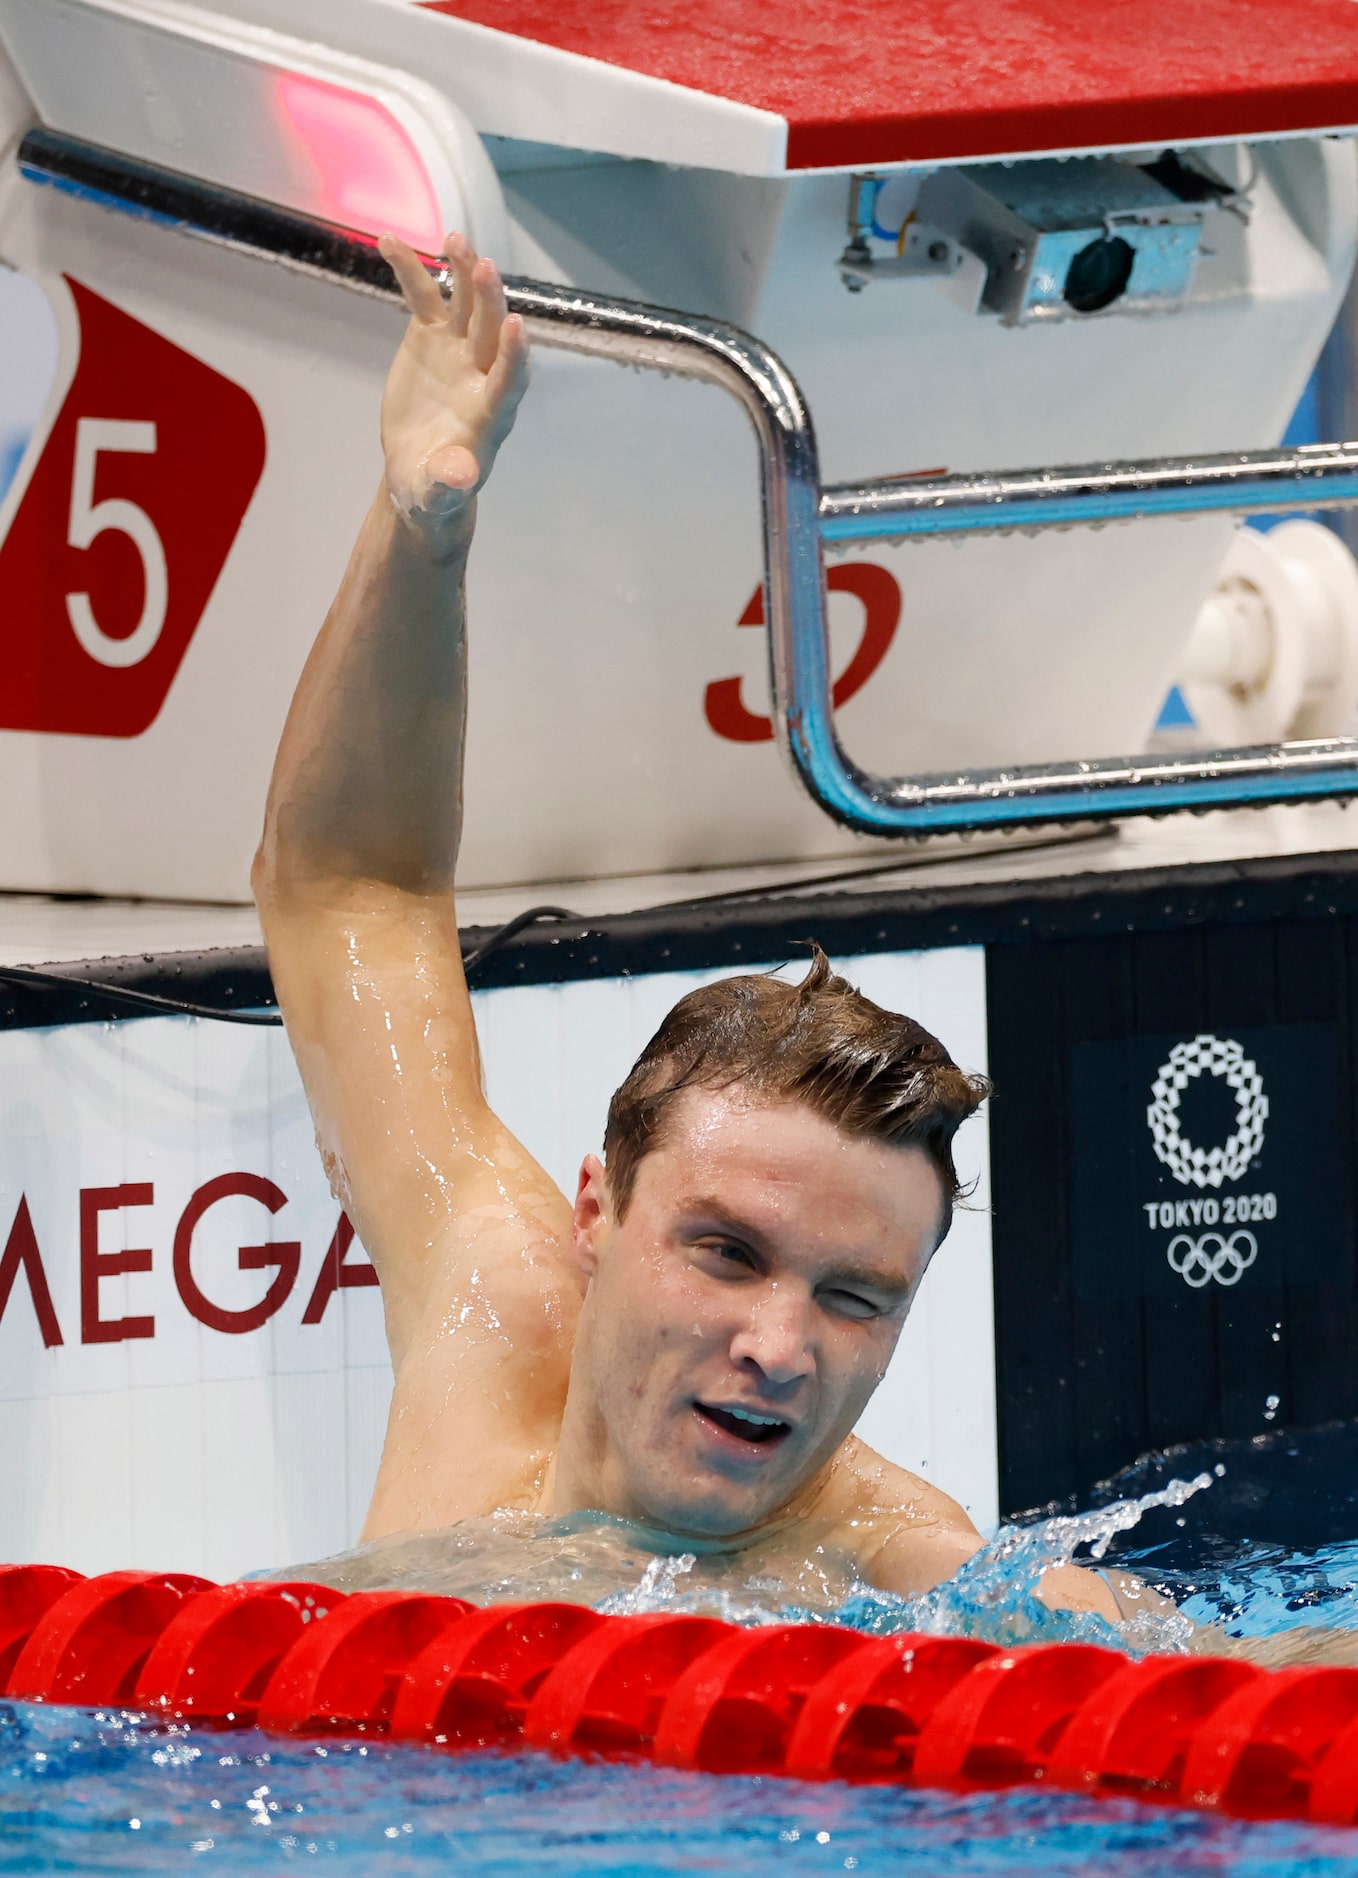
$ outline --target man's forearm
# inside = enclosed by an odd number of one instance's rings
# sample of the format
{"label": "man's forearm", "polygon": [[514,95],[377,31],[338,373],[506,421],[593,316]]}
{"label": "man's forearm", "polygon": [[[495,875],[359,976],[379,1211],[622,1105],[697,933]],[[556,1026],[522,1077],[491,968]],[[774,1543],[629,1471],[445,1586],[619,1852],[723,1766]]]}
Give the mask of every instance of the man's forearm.
{"label": "man's forearm", "polygon": [[402,519],[383,488],[365,519],[343,580],[297,688],[274,769],[255,883],[263,893],[311,892],[349,880],[384,882],[409,893],[432,894],[450,891],[461,825],[461,775],[466,703],[465,566],[474,520],[473,503],[434,540]]}
{"label": "man's forearm", "polygon": [[1195,1653],[1239,1658],[1269,1669],[1309,1666],[1351,1666],[1358,1663],[1358,1631],[1302,1626],[1287,1631],[1254,1637],[1234,1637],[1214,1623],[1196,1628],[1191,1646]]}

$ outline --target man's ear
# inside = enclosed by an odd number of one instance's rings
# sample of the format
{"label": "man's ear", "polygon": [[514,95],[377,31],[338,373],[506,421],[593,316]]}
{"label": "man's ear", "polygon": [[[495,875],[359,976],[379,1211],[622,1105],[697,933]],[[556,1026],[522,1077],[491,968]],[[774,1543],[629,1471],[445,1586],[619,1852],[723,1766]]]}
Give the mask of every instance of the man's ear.
{"label": "man's ear", "polygon": [[612,1205],[605,1168],[597,1156],[589,1153],[582,1161],[572,1219],[571,1245],[573,1261],[581,1278],[586,1284],[594,1275],[612,1223]]}

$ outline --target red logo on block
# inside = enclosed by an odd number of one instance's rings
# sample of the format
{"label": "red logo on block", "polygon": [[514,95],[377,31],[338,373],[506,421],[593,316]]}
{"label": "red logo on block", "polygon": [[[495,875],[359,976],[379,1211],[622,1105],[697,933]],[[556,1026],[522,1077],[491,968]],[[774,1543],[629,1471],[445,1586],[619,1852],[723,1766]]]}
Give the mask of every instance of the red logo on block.
{"label": "red logo on block", "polygon": [[[832,702],[837,710],[860,690],[884,659],[896,632],[902,605],[900,587],[891,572],[869,562],[851,562],[830,567],[825,578],[828,592],[851,592],[864,608],[864,630],[852,659],[833,685]],[[709,727],[718,735],[733,742],[771,742],[775,732],[770,718],[750,711],[743,702],[741,679],[732,677],[711,682],[705,692],[704,709]],[[738,623],[741,627],[765,624],[762,586],[756,589]]]}
{"label": "red logo on block", "polygon": [[75,281],[69,281],[79,318],[80,353],[74,378],[0,552],[0,729],[131,737],[144,733],[159,713],[218,578],[264,466],[266,437],[259,411],[245,390]]}

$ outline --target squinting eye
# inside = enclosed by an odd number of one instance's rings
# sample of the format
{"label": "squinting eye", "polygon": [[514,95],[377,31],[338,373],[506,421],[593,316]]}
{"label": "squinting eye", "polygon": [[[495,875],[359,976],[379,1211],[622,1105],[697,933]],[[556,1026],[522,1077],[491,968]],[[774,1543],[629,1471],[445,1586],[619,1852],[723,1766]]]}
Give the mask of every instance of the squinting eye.
{"label": "squinting eye", "polygon": [[828,1307],[840,1315],[863,1321],[874,1318],[882,1314],[878,1306],[870,1300],[859,1295],[840,1291],[833,1291],[823,1294],[823,1298]]}

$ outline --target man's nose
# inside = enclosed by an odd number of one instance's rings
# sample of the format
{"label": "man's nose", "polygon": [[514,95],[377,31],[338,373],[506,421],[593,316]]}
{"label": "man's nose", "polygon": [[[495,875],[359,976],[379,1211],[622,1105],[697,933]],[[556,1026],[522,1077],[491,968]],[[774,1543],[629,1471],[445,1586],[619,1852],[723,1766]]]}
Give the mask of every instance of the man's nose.
{"label": "man's nose", "polygon": [[785,1386],[811,1374],[815,1367],[810,1333],[809,1310],[805,1300],[772,1292],[752,1306],[747,1319],[733,1338],[730,1348],[731,1359],[738,1365],[753,1364],[771,1385]]}

